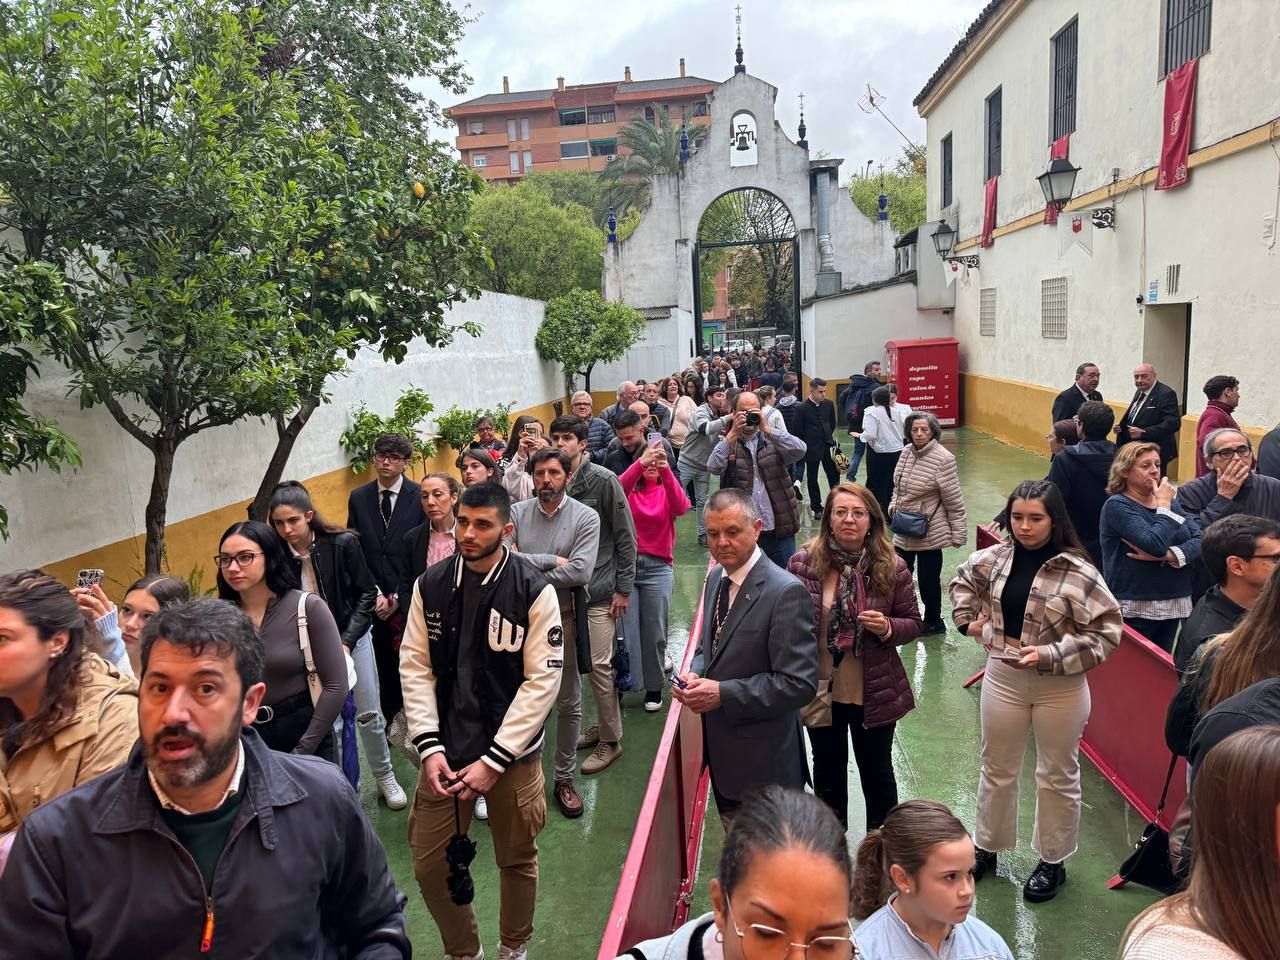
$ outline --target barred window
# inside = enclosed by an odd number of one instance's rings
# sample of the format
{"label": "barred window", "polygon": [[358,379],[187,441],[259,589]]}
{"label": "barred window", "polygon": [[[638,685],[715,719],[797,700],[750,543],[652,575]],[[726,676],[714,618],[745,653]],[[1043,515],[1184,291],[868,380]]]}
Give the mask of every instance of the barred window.
{"label": "barred window", "polygon": [[953,175],[952,134],[948,133],[941,141],[941,207],[946,208],[952,205],[953,196],[952,173]]}
{"label": "barred window", "polygon": [[980,335],[994,337],[996,333],[996,288],[989,287],[980,289],[980,304],[979,331]]}
{"label": "barred window", "polygon": [[986,100],[986,157],[984,182],[1001,174],[1002,154],[1002,88],[997,88]]}
{"label": "barred window", "polygon": [[1043,338],[1065,339],[1067,335],[1068,311],[1068,282],[1066,277],[1045,278],[1041,282],[1041,333]]}
{"label": "barred window", "polygon": [[1053,116],[1052,139],[1056,140],[1076,130],[1077,48],[1078,20],[1073,20],[1054,37],[1052,42],[1053,64]]}
{"label": "barred window", "polygon": [[1164,72],[1168,73],[1210,50],[1212,0],[1165,0],[1164,22],[1165,32],[1163,50]]}

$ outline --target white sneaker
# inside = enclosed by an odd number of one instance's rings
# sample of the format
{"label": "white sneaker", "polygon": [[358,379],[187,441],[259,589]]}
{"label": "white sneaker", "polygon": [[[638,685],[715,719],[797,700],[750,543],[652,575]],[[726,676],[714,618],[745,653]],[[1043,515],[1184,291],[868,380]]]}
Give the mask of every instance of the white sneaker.
{"label": "white sneaker", "polygon": [[477,819],[483,821],[487,821],[488,817],[487,802],[484,796],[479,796],[476,800],[474,814]]}
{"label": "white sneaker", "polygon": [[484,952],[482,947],[480,952],[471,957],[468,957],[460,955],[456,956],[452,955],[444,955],[444,960],[484,960]]}
{"label": "white sneaker", "polygon": [[674,672],[674,665],[670,656],[665,656],[663,664],[663,669],[665,673],[670,674]]}
{"label": "white sneaker", "polygon": [[385,777],[377,779],[379,791],[390,809],[399,810],[406,808],[408,801],[407,796],[396,779],[393,772]]}
{"label": "white sneaker", "polygon": [[528,960],[527,944],[523,944],[516,948],[512,948],[500,943],[499,947],[498,960]]}

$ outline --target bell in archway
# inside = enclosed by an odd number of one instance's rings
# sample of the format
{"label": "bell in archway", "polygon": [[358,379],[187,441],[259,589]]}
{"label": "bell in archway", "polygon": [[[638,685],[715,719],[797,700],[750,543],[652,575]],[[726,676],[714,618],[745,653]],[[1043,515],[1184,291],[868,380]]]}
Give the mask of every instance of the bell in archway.
{"label": "bell in archway", "polygon": [[737,141],[735,149],[744,152],[750,150],[749,135],[746,123],[739,125],[738,130]]}

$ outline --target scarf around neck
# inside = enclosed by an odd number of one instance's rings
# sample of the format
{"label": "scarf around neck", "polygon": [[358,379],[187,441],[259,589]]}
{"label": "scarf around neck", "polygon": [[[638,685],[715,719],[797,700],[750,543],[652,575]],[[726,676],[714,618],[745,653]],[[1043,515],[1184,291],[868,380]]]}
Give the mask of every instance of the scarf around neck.
{"label": "scarf around neck", "polygon": [[828,646],[836,667],[846,653],[852,652],[854,656],[861,656],[865,626],[856,618],[865,606],[865,567],[867,560],[866,552],[849,552],[840,548],[833,537],[827,539],[827,547],[832,563],[839,571],[836,594],[828,627]]}

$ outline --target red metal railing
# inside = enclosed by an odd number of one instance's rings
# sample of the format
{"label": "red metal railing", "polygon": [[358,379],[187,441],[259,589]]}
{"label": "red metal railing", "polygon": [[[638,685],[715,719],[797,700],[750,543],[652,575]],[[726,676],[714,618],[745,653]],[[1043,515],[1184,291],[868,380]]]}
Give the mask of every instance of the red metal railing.
{"label": "red metal railing", "polygon": [[[1164,739],[1165,713],[1179,682],[1171,656],[1126,625],[1120,646],[1103,664],[1086,674],[1092,701],[1091,715],[1082,738],[1081,751],[1146,820],[1153,819],[1168,769],[1170,753]],[[1179,760],[1159,822],[1168,830],[1186,794],[1186,761]],[[1000,542],[997,533],[980,524],[977,529],[977,547],[984,548]]]}
{"label": "red metal railing", "polygon": [[[598,954],[598,960],[613,960],[625,950],[646,939],[668,935],[687,919],[698,864],[710,779],[703,767],[702,719],[673,699],[670,707],[620,881]],[[688,670],[702,625],[702,605],[699,599],[690,631],[690,637],[680,669]]]}

